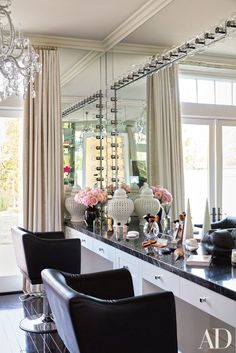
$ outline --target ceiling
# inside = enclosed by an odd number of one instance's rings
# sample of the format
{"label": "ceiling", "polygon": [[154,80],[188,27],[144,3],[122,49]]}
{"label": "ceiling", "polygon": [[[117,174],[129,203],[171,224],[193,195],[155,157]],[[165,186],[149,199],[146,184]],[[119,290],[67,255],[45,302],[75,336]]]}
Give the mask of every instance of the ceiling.
{"label": "ceiling", "polygon": [[[60,57],[62,102],[67,105],[81,97],[94,93],[101,85],[101,72],[105,64],[110,65],[107,82],[132,69],[133,65],[145,62],[149,56],[182,43],[226,19],[236,12],[236,0],[230,0],[136,0],[101,0],[97,1],[91,0],[40,0],[12,0],[11,12],[14,24],[30,37],[34,44],[55,45],[59,47]],[[232,39],[230,45],[225,44],[218,49],[212,50],[209,54],[220,55],[223,46],[222,54],[230,56],[234,55],[236,47]],[[0,105],[11,105],[14,99]],[[105,51],[110,61],[104,58]]]}

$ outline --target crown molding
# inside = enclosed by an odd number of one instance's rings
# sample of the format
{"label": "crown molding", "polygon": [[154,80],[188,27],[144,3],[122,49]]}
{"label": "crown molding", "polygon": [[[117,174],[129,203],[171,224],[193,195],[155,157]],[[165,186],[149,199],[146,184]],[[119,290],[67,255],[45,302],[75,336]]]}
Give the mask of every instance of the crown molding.
{"label": "crown molding", "polygon": [[[105,52],[105,50],[102,41],[98,41],[88,40],[76,38],[55,36],[51,36],[27,33],[27,35],[31,41],[33,45],[44,46],[55,46],[59,48],[77,49],[101,52]],[[150,45],[123,42],[118,44],[110,50],[115,53],[131,54],[150,55],[161,53],[167,49],[167,47]]]}
{"label": "crown molding", "polygon": [[[163,51],[164,47],[124,43],[119,43],[136,29],[160,11],[174,0],[149,0],[148,2],[137,10],[102,41],[96,41],[81,39],[33,34],[29,33],[27,34],[34,45],[42,45],[55,46],[61,48],[68,48],[88,50],[90,51],[61,76],[61,87],[63,87],[71,81],[76,76],[87,68],[104,53],[113,48],[113,52],[117,53],[121,53],[147,55],[147,56],[157,54]],[[117,45],[117,49],[113,47]]]}
{"label": "crown molding", "polygon": [[121,24],[103,40],[103,46],[105,51],[109,50],[117,44],[119,43],[130,34],[155,15],[172,2],[175,0],[150,0],[142,6]]}
{"label": "crown molding", "polygon": [[[61,87],[63,87],[71,81],[75,77],[90,66],[90,65],[102,55],[103,55],[103,52],[90,51],[90,52],[86,54],[83,58],[79,60],[69,69],[61,76]],[[132,54],[139,55],[144,55],[149,56],[163,52],[167,48],[163,47],[144,45],[142,45],[125,43],[121,43],[115,47],[112,51],[114,53]]]}
{"label": "crown molding", "polygon": [[61,76],[61,87],[63,87],[68,83],[76,76],[86,69],[87,68],[97,59],[102,55],[102,53],[93,51],[90,51],[90,52],[83,57],[83,58],[78,61],[69,69],[63,74]]}
{"label": "crown molding", "polygon": [[190,59],[188,59],[184,60],[181,64],[186,65],[190,65],[195,66],[199,65],[200,66],[205,66],[217,68],[232,69],[236,69],[236,66],[235,57],[228,56],[212,55],[207,55],[197,54],[193,56],[195,57],[190,57]]}
{"label": "crown molding", "polygon": [[[80,49],[92,51],[105,52],[109,50],[119,43],[130,34],[148,20],[159,12],[170,3],[175,0],[150,0],[136,11],[128,18],[122,23],[102,41],[59,36],[43,35],[32,33],[26,33],[33,45],[39,45],[55,46],[61,48]],[[140,46],[142,54],[147,48],[147,54],[154,55],[156,52],[155,46],[151,46],[132,44],[133,51],[135,52]],[[129,44],[125,43],[124,46]]]}
{"label": "crown molding", "polygon": [[125,42],[123,42],[118,44],[110,50],[114,53],[130,54],[143,55],[152,56],[150,55],[160,54],[166,50],[167,50],[167,48],[162,46],[156,46],[141,44],[137,44]]}
{"label": "crown molding", "polygon": [[55,46],[60,48],[77,49],[87,50],[92,51],[90,50],[102,52],[104,51],[102,41],[91,40],[83,39],[68,37],[54,36],[35,34],[30,33],[26,33],[33,45],[51,46]]}

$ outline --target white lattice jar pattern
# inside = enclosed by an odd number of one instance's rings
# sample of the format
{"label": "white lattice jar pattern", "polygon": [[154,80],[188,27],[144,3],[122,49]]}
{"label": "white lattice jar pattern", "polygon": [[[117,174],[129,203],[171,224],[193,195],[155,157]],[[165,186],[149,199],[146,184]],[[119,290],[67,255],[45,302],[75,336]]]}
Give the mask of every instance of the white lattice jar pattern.
{"label": "white lattice jar pattern", "polygon": [[149,187],[147,183],[145,183],[143,189],[142,187],[140,198],[139,198],[134,201],[134,205],[136,213],[139,217],[140,222],[140,226],[145,224],[145,219],[142,217],[149,213],[155,215],[159,212],[160,208],[160,202],[156,199],[155,199],[152,191]]}
{"label": "white lattice jar pattern", "polygon": [[83,222],[84,220],[84,212],[86,208],[87,207],[82,204],[80,204],[74,201],[74,195],[71,196],[66,198],[65,202],[65,206],[68,212],[70,213],[71,217],[71,222]]}
{"label": "white lattice jar pattern", "polygon": [[122,226],[126,224],[134,209],[134,205],[132,200],[128,199],[125,190],[124,190],[120,188],[115,191],[113,198],[111,199],[113,200],[108,201],[108,214],[113,218],[114,222],[114,226],[120,225]]}

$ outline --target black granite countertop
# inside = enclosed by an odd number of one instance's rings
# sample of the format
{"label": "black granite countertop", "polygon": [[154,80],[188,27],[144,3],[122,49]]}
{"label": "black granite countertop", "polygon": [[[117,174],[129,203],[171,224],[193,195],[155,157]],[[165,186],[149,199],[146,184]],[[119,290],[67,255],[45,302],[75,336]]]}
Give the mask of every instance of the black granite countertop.
{"label": "black granite countertop", "polygon": [[[85,234],[101,241],[141,259],[189,280],[204,287],[214,291],[231,299],[236,300],[236,268],[231,266],[230,259],[218,262],[214,261],[207,267],[186,266],[186,260],[189,254],[188,252],[185,253],[185,257],[175,261],[175,257],[173,253],[166,255],[161,254],[157,251],[152,255],[146,252],[148,251],[142,247],[142,242],[146,239],[142,232],[142,228],[135,230],[139,230],[140,235],[138,239],[127,239],[123,236],[117,237],[114,233],[103,231],[97,231],[93,232],[85,227],[84,223],[73,223],[69,221],[65,221],[65,225],[75,229]],[[197,254],[204,253],[204,247],[200,245],[196,253]]]}

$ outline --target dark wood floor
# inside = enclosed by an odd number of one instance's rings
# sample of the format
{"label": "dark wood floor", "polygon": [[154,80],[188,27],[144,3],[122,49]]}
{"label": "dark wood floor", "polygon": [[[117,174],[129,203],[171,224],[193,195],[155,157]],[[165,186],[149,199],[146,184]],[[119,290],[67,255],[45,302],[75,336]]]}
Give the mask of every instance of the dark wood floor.
{"label": "dark wood floor", "polygon": [[29,313],[34,314],[42,311],[42,300],[39,298],[35,298],[22,304],[19,299],[19,294],[12,294],[10,295],[0,295],[0,352],[3,353],[69,353],[57,333],[47,334],[46,335],[26,333],[19,328],[19,323],[21,319],[25,317],[25,315]]}

